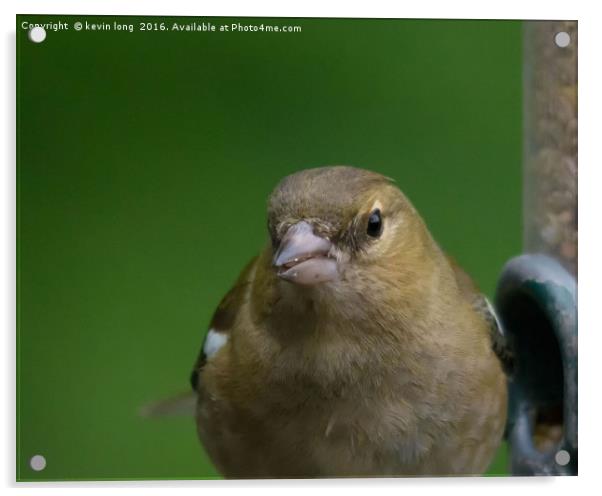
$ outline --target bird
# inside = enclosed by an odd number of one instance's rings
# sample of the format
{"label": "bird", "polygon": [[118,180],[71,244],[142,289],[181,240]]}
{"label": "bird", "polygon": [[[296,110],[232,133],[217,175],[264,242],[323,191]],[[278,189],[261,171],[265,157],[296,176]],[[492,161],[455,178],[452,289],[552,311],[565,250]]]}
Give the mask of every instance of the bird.
{"label": "bird", "polygon": [[339,165],[305,169],[282,178],[269,197],[267,208],[267,241],[263,250],[248,263],[214,313],[189,379],[196,397],[196,425],[198,437],[219,472],[226,478],[414,477],[484,474],[503,438],[506,421],[508,374],[513,361],[494,309],[465,271],[439,247],[414,205],[390,178],[366,169]]}

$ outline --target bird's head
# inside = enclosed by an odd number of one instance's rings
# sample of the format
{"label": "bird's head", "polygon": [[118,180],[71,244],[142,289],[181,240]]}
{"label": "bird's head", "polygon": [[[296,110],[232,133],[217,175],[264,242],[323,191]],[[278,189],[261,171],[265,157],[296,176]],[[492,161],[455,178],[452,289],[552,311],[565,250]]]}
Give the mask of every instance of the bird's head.
{"label": "bird's head", "polygon": [[378,273],[393,272],[394,267],[412,261],[412,254],[419,252],[421,234],[424,230],[422,221],[404,194],[387,178],[374,172],[347,166],[334,166],[304,170],[286,177],[277,186],[270,197],[268,207],[268,227],[272,243],[272,267],[280,279],[300,286],[311,286],[327,284],[340,285],[351,280],[374,279]]}

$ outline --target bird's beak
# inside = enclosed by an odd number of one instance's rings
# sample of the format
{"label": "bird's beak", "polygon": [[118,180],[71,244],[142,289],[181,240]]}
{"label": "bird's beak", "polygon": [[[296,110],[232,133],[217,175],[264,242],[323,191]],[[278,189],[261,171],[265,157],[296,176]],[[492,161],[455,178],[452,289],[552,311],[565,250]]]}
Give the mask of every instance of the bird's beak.
{"label": "bird's beak", "polygon": [[328,256],[333,244],[328,240],[314,234],[312,226],[304,220],[291,226],[284,236],[274,256],[273,263],[277,270],[278,276],[285,280],[302,285],[312,285],[324,282],[332,281],[338,278],[337,261]]}

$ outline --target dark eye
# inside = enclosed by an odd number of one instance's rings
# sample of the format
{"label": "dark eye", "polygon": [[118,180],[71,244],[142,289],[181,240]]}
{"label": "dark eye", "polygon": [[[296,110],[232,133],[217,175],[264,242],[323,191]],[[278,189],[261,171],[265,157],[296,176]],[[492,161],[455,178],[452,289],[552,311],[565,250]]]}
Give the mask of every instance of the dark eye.
{"label": "dark eye", "polygon": [[367,234],[372,237],[376,238],[380,236],[382,232],[382,222],[381,213],[379,209],[375,209],[370,215],[368,221],[367,230]]}

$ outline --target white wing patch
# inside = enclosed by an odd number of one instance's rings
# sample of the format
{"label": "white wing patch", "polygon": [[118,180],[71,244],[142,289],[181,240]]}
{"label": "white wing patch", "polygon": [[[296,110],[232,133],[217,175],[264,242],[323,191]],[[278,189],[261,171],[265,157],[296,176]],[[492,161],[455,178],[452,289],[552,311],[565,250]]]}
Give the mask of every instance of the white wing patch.
{"label": "white wing patch", "polygon": [[228,340],[228,335],[224,333],[218,331],[214,329],[210,329],[206,337],[203,349],[204,354],[208,359],[212,356],[224,346]]}
{"label": "white wing patch", "polygon": [[493,306],[487,297],[484,297],[486,303],[489,311],[495,320],[497,327],[499,333],[503,336],[505,335],[504,330]]}

